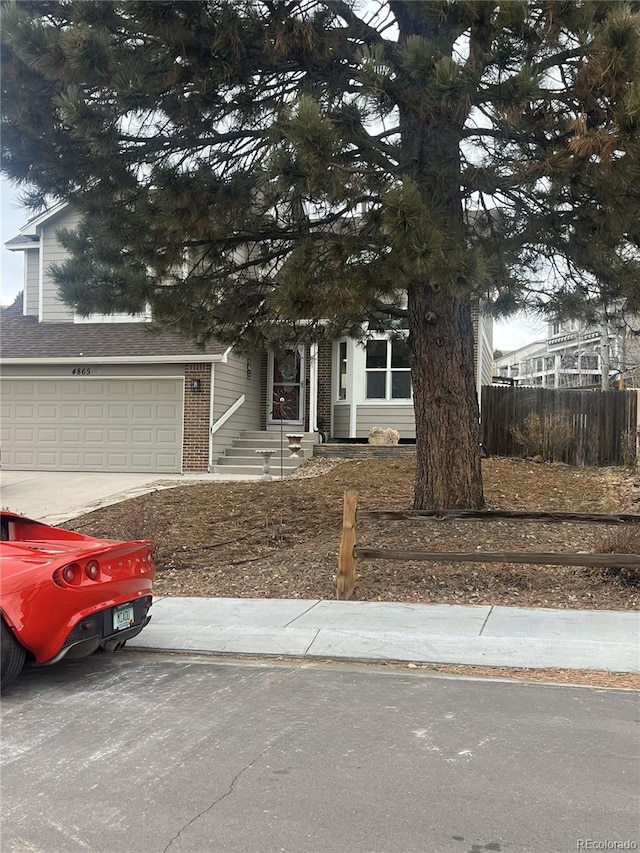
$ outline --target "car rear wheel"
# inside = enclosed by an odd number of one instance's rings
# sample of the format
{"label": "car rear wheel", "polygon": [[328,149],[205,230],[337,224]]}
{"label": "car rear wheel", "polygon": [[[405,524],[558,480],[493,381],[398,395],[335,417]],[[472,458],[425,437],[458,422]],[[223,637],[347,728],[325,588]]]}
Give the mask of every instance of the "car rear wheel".
{"label": "car rear wheel", "polygon": [[0,620],[0,661],[1,667],[0,690],[4,690],[4,688],[16,679],[23,667],[26,656],[25,650],[18,642],[4,620]]}

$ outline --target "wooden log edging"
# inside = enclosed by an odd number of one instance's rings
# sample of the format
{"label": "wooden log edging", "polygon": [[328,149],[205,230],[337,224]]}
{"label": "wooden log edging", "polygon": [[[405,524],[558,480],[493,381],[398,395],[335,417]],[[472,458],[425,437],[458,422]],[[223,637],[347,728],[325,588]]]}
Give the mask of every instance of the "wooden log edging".
{"label": "wooden log edging", "polygon": [[378,548],[365,548],[357,546],[357,516],[380,520],[440,521],[465,520],[483,521],[496,519],[557,522],[622,524],[629,523],[640,524],[640,514],[611,514],[529,511],[486,510],[400,511],[372,510],[358,511],[358,491],[347,489],[344,496],[343,525],[338,562],[336,595],[338,599],[351,599],[355,587],[357,563],[358,558],[410,561],[490,563],[502,563],[636,569],[640,568],[640,554],[561,553],[547,552],[436,552]]}
{"label": "wooden log edging", "polygon": [[390,510],[358,510],[359,517],[380,520],[448,521],[457,520],[493,520],[497,519],[543,521],[551,522],[602,523],[613,524],[636,523],[640,524],[640,514],[616,514],[576,513],[560,511],[521,511],[499,510],[419,510],[394,511]]}
{"label": "wooden log edging", "polygon": [[553,552],[435,552],[377,548],[366,548],[354,547],[354,554],[356,558],[414,561],[489,563],[503,563],[567,566],[633,568],[640,568],[640,555],[634,554],[571,553]]}

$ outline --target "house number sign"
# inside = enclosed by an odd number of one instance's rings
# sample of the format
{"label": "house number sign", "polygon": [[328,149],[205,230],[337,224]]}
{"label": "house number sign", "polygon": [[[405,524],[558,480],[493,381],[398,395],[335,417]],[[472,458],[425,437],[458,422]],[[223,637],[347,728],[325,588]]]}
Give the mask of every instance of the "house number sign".
{"label": "house number sign", "polygon": [[72,369],[71,374],[75,376],[87,376],[91,375],[91,368],[87,367],[76,367]]}

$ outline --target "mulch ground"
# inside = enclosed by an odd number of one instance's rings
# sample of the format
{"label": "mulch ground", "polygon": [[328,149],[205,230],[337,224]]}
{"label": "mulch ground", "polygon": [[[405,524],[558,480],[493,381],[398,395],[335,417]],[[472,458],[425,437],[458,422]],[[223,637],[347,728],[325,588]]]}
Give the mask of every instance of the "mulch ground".
{"label": "mulch ground", "polygon": [[[158,571],[155,589],[157,595],[335,599],[337,556],[341,530],[344,489],[358,489],[361,509],[410,509],[415,465],[410,458],[348,461],[310,460],[293,477],[269,482],[219,482],[167,488],[98,510],[68,523],[67,527],[97,536],[119,539],[152,539],[155,544]],[[640,603],[640,576],[630,571],[500,564],[403,563],[381,560],[359,562],[355,598],[360,600],[462,604],[490,604],[581,609],[637,609]],[[634,553],[640,552],[640,525],[608,525],[511,521],[447,522],[374,521],[362,519],[357,536],[362,546],[443,551],[542,551]],[[640,511],[640,478],[621,469],[579,469],[557,464],[538,464],[525,460],[492,458],[483,460],[484,493],[489,508],[607,513]]]}

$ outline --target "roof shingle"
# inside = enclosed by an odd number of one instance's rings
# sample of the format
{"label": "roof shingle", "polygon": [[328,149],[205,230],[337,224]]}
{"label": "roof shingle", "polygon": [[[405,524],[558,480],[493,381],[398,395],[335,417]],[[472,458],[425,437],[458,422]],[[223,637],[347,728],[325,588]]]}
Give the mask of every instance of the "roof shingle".
{"label": "roof shingle", "polygon": [[47,361],[66,358],[90,358],[130,357],[136,361],[155,360],[159,357],[188,356],[191,362],[203,357],[221,356],[228,348],[219,342],[210,342],[204,347],[200,347],[195,343],[168,330],[156,327],[149,323],[89,323],[85,324],[63,323],[39,323],[36,317],[15,316],[13,311],[3,310],[0,322],[0,355],[3,360],[14,359],[40,360]]}

